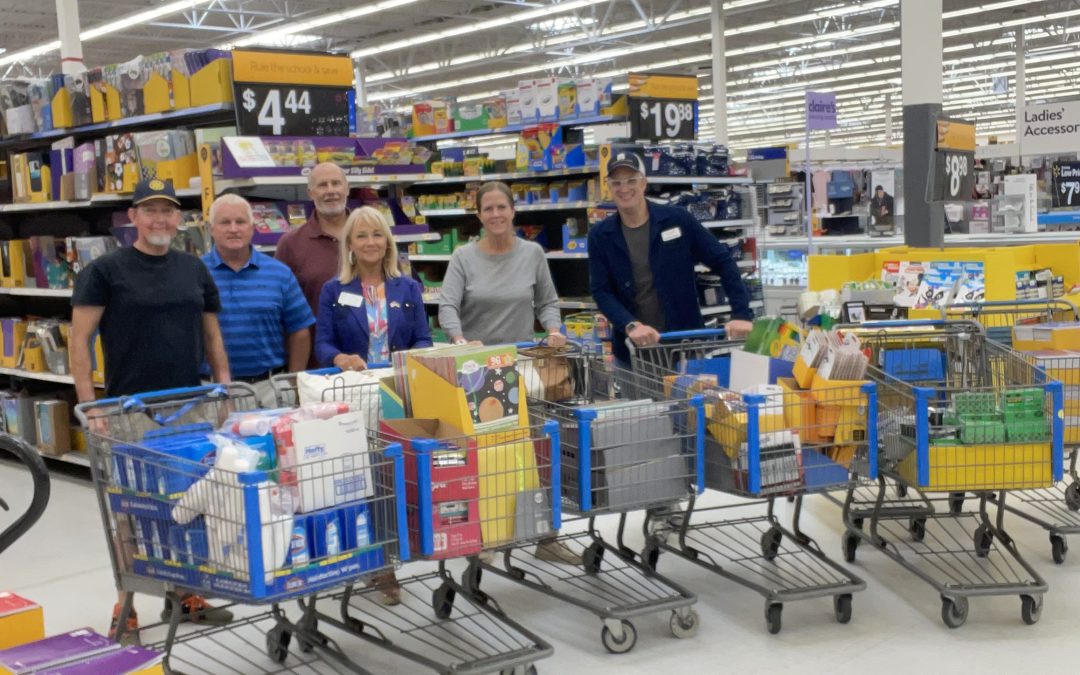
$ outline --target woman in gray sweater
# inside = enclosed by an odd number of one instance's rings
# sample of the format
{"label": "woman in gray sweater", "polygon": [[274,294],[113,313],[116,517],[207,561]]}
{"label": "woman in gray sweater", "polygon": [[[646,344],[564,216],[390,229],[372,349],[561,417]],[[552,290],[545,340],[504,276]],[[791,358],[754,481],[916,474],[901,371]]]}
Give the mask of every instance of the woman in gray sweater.
{"label": "woman in gray sweater", "polygon": [[478,189],[475,205],[485,234],[480,241],[460,248],[453,253],[442,285],[439,312],[439,324],[455,344],[474,339],[485,344],[502,344],[532,341],[534,337],[534,316],[548,333],[547,343],[553,347],[565,344],[557,302],[558,298],[543,249],[535,243],[515,236],[512,193],[505,183],[488,181]]}
{"label": "woman in gray sweater", "polygon": [[[543,249],[537,244],[517,237],[514,231],[514,213],[512,193],[506,183],[488,181],[478,189],[475,205],[485,234],[480,241],[460,248],[453,253],[441,290],[439,322],[455,345],[474,339],[488,345],[534,341],[534,320],[538,319],[547,332],[546,344],[558,347],[566,344],[566,338],[561,332],[561,318],[557,305],[558,298]],[[546,539],[538,543],[535,554],[538,559],[561,564],[577,565],[581,563],[581,557],[555,539]]]}

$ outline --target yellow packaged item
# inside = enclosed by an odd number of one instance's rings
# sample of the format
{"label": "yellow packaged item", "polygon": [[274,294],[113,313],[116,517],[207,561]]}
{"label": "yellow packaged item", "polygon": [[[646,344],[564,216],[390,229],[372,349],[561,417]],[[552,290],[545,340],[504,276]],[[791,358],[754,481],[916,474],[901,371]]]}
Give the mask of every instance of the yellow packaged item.
{"label": "yellow packaged item", "polygon": [[529,440],[529,429],[482,435],[478,440],[479,508],[482,536],[485,548],[489,548],[512,542],[514,538],[518,495],[523,492],[540,488],[540,482],[536,464],[536,454],[533,440]]}
{"label": "yellow packaged item", "polygon": [[0,651],[40,640],[45,637],[42,607],[34,602],[10,592],[2,591],[0,595]]}
{"label": "yellow packaged item", "polygon": [[819,403],[830,405],[867,405],[867,395],[862,392],[862,388],[867,382],[863,380],[828,380],[815,373],[810,388],[815,400]]}
{"label": "yellow packaged item", "polygon": [[797,432],[803,444],[814,444],[819,441],[819,437],[816,420],[816,406],[811,392],[799,388],[795,380],[791,378],[778,378],[777,383],[784,389],[784,403],[783,412],[785,423],[793,432]]}

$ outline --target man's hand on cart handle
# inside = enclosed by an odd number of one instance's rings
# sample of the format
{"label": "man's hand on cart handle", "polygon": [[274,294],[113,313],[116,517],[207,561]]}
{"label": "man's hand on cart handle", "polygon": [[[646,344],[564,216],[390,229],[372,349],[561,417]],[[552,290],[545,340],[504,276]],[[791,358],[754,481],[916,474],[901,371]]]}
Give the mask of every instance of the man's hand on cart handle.
{"label": "man's hand on cart handle", "polygon": [[725,324],[725,332],[727,339],[734,340],[738,340],[745,339],[751,332],[753,325],[750,321],[734,319]]}
{"label": "man's hand on cart handle", "polygon": [[362,371],[367,368],[367,364],[360,356],[353,354],[346,354],[342,353],[337,355],[333,361],[334,365],[343,371],[353,370],[356,371]]}
{"label": "man's hand on cart handle", "polygon": [[638,347],[648,346],[658,344],[660,340],[660,333],[652,327],[639,322],[632,322],[628,327],[627,337]]}
{"label": "man's hand on cart handle", "polygon": [[87,418],[87,428],[89,432],[98,435],[107,435],[108,431],[108,422],[106,417],[93,414]]}

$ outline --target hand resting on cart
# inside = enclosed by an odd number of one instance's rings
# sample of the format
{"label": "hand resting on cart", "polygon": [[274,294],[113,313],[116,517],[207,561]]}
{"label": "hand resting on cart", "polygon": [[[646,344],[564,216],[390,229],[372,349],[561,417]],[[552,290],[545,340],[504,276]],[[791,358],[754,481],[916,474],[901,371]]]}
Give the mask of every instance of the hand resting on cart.
{"label": "hand resting on cart", "polygon": [[334,357],[333,361],[333,365],[343,371],[347,371],[351,370],[360,371],[367,369],[367,364],[365,360],[358,355],[341,353]]}
{"label": "hand resting on cart", "polygon": [[733,319],[725,324],[724,328],[727,339],[732,340],[741,340],[746,338],[750,333],[753,326],[752,322],[738,319]]}

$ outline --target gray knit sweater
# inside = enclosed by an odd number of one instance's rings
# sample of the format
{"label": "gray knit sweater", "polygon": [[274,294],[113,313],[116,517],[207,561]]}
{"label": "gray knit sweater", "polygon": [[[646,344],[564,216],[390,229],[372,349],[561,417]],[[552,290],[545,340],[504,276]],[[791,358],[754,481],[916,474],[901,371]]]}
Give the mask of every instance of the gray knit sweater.
{"label": "gray knit sweater", "polygon": [[513,248],[507,254],[493,255],[482,252],[477,243],[471,243],[453,252],[442,286],[439,313],[439,324],[451,338],[461,335],[470,340],[479,340],[486,344],[499,344],[532,341],[534,333],[534,315],[545,329],[560,326],[561,319],[557,304],[558,298],[543,249],[536,243],[515,238]]}

